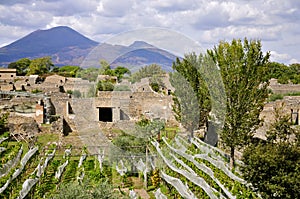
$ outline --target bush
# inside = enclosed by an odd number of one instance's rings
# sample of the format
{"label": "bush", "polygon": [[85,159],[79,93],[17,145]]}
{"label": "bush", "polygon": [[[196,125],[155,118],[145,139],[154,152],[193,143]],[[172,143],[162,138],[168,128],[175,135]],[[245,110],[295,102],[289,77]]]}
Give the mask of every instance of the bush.
{"label": "bush", "polygon": [[126,85],[117,85],[114,87],[114,91],[131,91],[131,89]]}
{"label": "bush", "polygon": [[270,94],[268,101],[270,101],[270,102],[283,99],[283,95],[281,94],[272,94],[271,96]]}
{"label": "bush", "polygon": [[96,184],[98,185],[91,184],[88,180],[84,180],[82,184],[80,184],[76,182],[71,182],[67,184],[62,185],[59,190],[57,194],[54,198],[57,199],[66,199],[70,198],[71,199],[75,198],[90,199],[94,198],[96,199],[101,198],[105,199],[106,198],[122,198],[122,196],[116,192],[114,191],[113,186],[105,181],[98,183]]}
{"label": "bush", "polygon": [[31,91],[32,93],[36,94],[37,93],[41,93],[42,91],[43,90],[35,89]]}
{"label": "bush", "polygon": [[158,92],[160,87],[159,88],[159,84],[155,82],[154,83],[150,83],[150,85],[153,91]]}
{"label": "bush", "polygon": [[114,89],[114,84],[109,81],[99,81],[97,85],[97,90],[102,91],[113,91]]}

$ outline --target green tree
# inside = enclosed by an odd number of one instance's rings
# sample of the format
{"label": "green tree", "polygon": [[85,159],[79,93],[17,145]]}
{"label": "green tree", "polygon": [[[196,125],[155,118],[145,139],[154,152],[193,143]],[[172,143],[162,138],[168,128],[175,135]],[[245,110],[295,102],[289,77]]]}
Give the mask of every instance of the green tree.
{"label": "green tree", "polygon": [[170,81],[175,90],[173,94],[173,100],[174,104],[173,105],[173,109],[174,115],[176,120],[181,123],[186,130],[191,133],[191,137],[193,137],[193,134],[194,130],[198,128],[200,115],[204,111],[199,109],[199,105],[196,93],[191,86],[189,82],[181,75],[177,72],[175,72],[170,75]]}
{"label": "green tree", "polygon": [[102,91],[113,91],[114,89],[114,84],[112,82],[103,80],[101,82],[100,80],[97,84],[97,90]]}
{"label": "green tree", "polygon": [[200,70],[201,66],[205,65],[207,60],[203,58],[206,56],[200,54],[198,57],[195,53],[191,53],[186,55],[181,61],[178,57],[173,64],[173,68],[175,73],[171,75],[171,83],[174,88],[175,86],[175,94],[173,110],[174,110],[176,119],[184,124],[188,130],[192,132],[194,130],[199,126],[206,124],[211,107],[210,97],[207,85],[203,78],[203,75]]}
{"label": "green tree", "polygon": [[264,54],[261,49],[261,41],[253,40],[248,41],[245,37],[244,41],[234,39],[231,43],[223,41],[216,47],[208,52],[211,56],[219,68],[224,84],[227,99],[226,108],[227,112],[223,129],[220,136],[223,143],[230,148],[231,163],[231,167],[235,167],[235,149],[241,148],[248,144],[254,133],[261,123],[259,116],[263,108],[265,100],[268,96],[268,81],[265,77],[267,73],[267,65],[269,61],[269,53]]}
{"label": "green tree", "polygon": [[156,64],[152,64],[141,68],[136,72],[131,75],[130,80],[133,83],[137,82],[144,78],[149,78],[149,83],[153,90],[160,90],[156,88],[158,87],[157,86],[160,88],[164,86],[164,84],[162,80],[162,75],[163,77],[166,73],[166,72],[162,70],[161,66],[160,66]]}
{"label": "green tree", "polygon": [[77,73],[80,69],[80,67],[78,66],[63,66],[57,69],[59,70],[56,72],[60,73],[58,74],[66,77],[75,77]]}
{"label": "green tree", "polygon": [[51,57],[43,57],[41,58],[33,59],[30,64],[29,67],[29,69],[27,73],[28,75],[32,75],[35,74],[40,75],[48,73],[54,65],[51,60]]}
{"label": "green tree", "polygon": [[133,83],[140,81],[142,78],[146,78],[159,77],[165,74],[166,72],[162,70],[161,66],[160,66],[156,64],[150,64],[152,65],[145,66],[141,68],[136,72],[131,75],[130,81]]}
{"label": "green tree", "polygon": [[78,70],[76,74],[76,77],[81,78],[87,80],[91,81],[89,82],[96,81],[97,78],[100,73],[98,68],[90,67],[92,68],[82,69]]}
{"label": "green tree", "polygon": [[299,84],[300,82],[300,64],[298,63],[293,63],[295,64],[291,64],[289,67],[290,74],[290,78],[291,82],[295,84]]}
{"label": "green tree", "polygon": [[130,75],[131,73],[129,69],[125,67],[119,66],[114,69],[113,70],[114,75],[118,78],[118,82],[119,81],[123,78],[123,76],[126,74]]}
{"label": "green tree", "polygon": [[105,60],[100,60],[100,63],[101,67],[99,69],[99,74],[104,75],[115,76],[114,72],[111,68],[109,63]]}
{"label": "green tree", "polygon": [[27,71],[31,62],[31,60],[27,58],[22,58],[15,62],[10,63],[8,66],[8,68],[15,68],[17,72],[18,77],[19,76],[23,76],[27,74]]}
{"label": "green tree", "polygon": [[300,173],[300,131],[292,125],[289,115],[283,115],[281,109],[276,109],[275,114],[276,120],[266,134],[267,140],[263,142],[254,143],[246,148],[243,154],[243,162],[246,164],[241,168],[244,177],[248,182],[252,183],[254,187],[258,189],[263,198],[300,198],[300,183],[299,179]]}

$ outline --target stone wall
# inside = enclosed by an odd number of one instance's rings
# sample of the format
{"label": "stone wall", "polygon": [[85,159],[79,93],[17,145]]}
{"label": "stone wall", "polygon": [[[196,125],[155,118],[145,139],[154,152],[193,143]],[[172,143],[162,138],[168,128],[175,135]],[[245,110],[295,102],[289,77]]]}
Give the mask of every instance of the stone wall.
{"label": "stone wall", "polygon": [[273,92],[274,93],[283,94],[296,92],[300,92],[300,84],[279,84],[276,79],[272,79],[271,78],[269,87]]}
{"label": "stone wall", "polygon": [[162,94],[153,92],[142,92],[118,91],[113,92],[99,92],[97,98],[95,98],[95,107],[119,107],[123,115],[123,116],[127,116],[131,119],[138,120],[142,114],[150,118],[160,118],[168,120],[175,120],[173,116],[172,109],[172,97],[167,95]]}
{"label": "stone wall", "polygon": [[[300,96],[286,96],[281,100],[276,100],[276,101],[265,104],[264,108],[260,115],[260,116],[264,121],[263,126],[257,130],[257,132],[255,136],[260,138],[265,139],[265,132],[270,128],[271,124],[275,122],[275,109],[278,108],[283,107],[281,113],[290,116],[292,112],[300,114]],[[293,117],[293,122],[297,122],[295,117]],[[298,126],[300,123],[300,121],[298,121]]]}
{"label": "stone wall", "polygon": [[16,138],[17,139],[22,139],[31,138],[40,132],[39,126],[38,125],[35,121],[34,118],[30,117],[19,116],[15,114],[11,113],[9,116],[8,121],[8,126],[9,130]]}

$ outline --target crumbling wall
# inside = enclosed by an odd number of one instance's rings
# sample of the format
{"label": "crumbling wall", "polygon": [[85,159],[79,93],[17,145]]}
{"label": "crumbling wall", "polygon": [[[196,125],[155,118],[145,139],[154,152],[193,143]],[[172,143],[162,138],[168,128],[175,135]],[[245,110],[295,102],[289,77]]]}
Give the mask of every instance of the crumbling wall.
{"label": "crumbling wall", "polygon": [[292,83],[286,84],[279,84],[277,80],[278,79],[272,79],[271,78],[269,87],[273,92],[274,93],[283,94],[296,92],[300,92],[300,84],[290,84]]}
{"label": "crumbling wall", "polygon": [[27,117],[19,116],[15,114],[11,113],[9,116],[8,121],[8,127],[10,132],[18,139],[27,138],[31,138],[33,137],[40,132],[39,126],[34,119],[35,118],[29,117]]}

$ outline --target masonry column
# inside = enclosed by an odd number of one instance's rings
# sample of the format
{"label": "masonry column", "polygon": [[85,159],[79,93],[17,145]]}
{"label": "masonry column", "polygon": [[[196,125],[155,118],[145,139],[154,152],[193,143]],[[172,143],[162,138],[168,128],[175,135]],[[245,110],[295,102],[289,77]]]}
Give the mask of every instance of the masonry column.
{"label": "masonry column", "polygon": [[120,107],[117,107],[113,108],[112,112],[113,110],[113,115],[112,113],[113,116],[112,121],[115,122],[120,121]]}
{"label": "masonry column", "polygon": [[44,122],[44,105],[42,100],[39,100],[37,104],[36,103],[36,108],[35,119],[38,124],[43,124]]}

